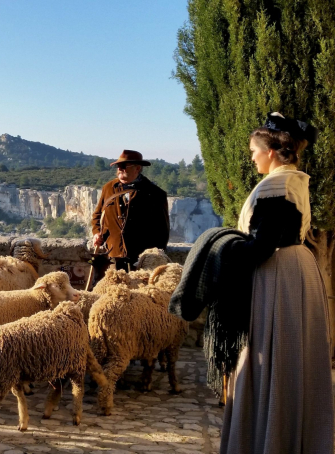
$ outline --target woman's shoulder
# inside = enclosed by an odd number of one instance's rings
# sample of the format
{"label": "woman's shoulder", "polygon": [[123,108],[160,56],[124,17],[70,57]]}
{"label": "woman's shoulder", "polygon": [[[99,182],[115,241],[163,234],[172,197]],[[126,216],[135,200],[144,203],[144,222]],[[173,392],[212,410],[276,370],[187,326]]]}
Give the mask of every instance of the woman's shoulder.
{"label": "woman's shoulder", "polygon": [[261,181],[257,187],[255,188],[257,193],[257,197],[263,198],[267,197],[286,196],[290,192],[308,191],[309,181],[310,177],[305,173],[301,171],[295,170],[284,170],[286,171],[275,172],[275,171],[271,173]]}

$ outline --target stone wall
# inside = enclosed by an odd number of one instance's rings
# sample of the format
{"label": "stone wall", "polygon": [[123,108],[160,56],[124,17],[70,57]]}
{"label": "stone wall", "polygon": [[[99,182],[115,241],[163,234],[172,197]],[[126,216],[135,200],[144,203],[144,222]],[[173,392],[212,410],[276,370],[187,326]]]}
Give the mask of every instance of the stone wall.
{"label": "stone wall", "polygon": [[[42,248],[44,253],[48,254],[48,258],[41,262],[39,270],[39,275],[41,276],[52,271],[64,271],[68,273],[70,278],[71,284],[78,289],[84,289],[88,278],[91,266],[88,263],[91,257],[90,253],[94,252],[91,240],[81,239],[66,239],[60,238],[58,239],[41,239]],[[189,333],[184,344],[187,346],[202,345],[202,336],[205,319],[205,312],[196,321],[191,323]],[[172,261],[183,265],[191,246],[186,244],[169,243],[167,249],[167,253]],[[0,237],[0,255],[4,256],[8,255],[13,241],[19,239],[13,236],[11,237]]]}

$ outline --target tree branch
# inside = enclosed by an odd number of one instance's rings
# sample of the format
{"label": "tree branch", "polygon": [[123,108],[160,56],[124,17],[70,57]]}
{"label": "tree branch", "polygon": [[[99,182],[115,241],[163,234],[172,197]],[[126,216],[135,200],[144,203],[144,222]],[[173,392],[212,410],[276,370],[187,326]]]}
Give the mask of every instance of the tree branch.
{"label": "tree branch", "polygon": [[328,252],[327,257],[328,263],[330,263],[332,259],[333,254],[335,245],[335,231],[333,231],[330,243],[328,247]]}
{"label": "tree branch", "polygon": [[314,235],[312,229],[309,229],[307,233],[306,234],[306,238],[309,243],[317,250],[319,249],[319,246],[317,240]]}

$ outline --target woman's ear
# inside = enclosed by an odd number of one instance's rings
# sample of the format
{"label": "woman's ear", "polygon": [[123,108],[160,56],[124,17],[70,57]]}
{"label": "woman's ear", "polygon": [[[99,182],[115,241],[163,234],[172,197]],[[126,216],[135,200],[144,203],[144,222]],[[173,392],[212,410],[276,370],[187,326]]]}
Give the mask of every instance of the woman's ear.
{"label": "woman's ear", "polygon": [[277,158],[277,154],[276,153],[273,149],[269,149],[268,152],[269,159],[274,160],[278,159]]}

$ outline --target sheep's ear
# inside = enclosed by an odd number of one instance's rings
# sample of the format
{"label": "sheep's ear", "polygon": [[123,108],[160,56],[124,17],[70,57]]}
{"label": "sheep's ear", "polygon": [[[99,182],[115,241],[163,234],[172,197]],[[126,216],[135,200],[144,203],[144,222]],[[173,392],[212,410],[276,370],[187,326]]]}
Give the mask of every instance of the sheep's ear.
{"label": "sheep's ear", "polygon": [[166,270],[167,266],[168,265],[160,265],[159,267],[155,268],[155,269],[150,276],[149,281],[149,283],[154,283],[158,275],[159,275]]}
{"label": "sheep's ear", "polygon": [[33,288],[34,289],[44,289],[48,286],[44,283],[38,283],[40,284],[35,284]]}

